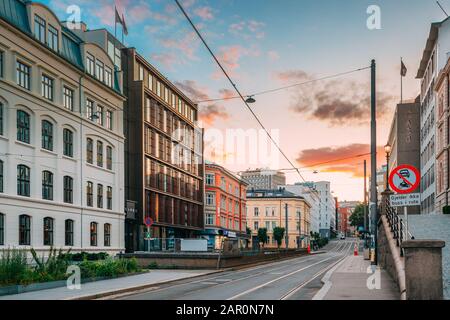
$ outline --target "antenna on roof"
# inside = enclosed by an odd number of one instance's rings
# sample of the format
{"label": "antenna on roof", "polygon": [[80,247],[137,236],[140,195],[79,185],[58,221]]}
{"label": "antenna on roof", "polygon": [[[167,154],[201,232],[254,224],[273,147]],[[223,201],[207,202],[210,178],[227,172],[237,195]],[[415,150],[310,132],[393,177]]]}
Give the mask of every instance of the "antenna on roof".
{"label": "antenna on roof", "polygon": [[436,1],[436,2],[440,8],[444,13],[448,18],[449,16],[445,10],[439,2],[440,1]]}

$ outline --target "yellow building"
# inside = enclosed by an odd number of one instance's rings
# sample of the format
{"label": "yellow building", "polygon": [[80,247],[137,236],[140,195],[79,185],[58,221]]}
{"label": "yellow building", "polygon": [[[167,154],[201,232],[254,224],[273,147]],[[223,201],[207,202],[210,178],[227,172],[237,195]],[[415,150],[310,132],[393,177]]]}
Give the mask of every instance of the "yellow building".
{"label": "yellow building", "polygon": [[[258,229],[263,228],[267,228],[268,242],[263,246],[266,248],[277,248],[277,243],[273,235],[273,229],[278,226],[287,229],[289,248],[304,248],[309,244],[310,226],[310,204],[302,197],[294,194],[283,189],[277,190],[252,190],[247,193],[247,226],[252,230],[252,248],[258,247]],[[285,249],[286,243],[284,238],[281,247]],[[287,224],[286,221],[286,209],[287,211]]]}

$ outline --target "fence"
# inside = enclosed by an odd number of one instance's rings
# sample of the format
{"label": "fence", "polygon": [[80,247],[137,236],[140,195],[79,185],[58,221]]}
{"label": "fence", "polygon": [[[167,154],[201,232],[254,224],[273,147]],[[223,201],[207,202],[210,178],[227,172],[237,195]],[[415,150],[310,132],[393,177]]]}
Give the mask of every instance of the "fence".
{"label": "fence", "polygon": [[400,254],[403,258],[404,254],[404,250],[402,246],[403,241],[408,240],[414,240],[414,236],[407,230],[406,225],[403,219],[399,215],[396,208],[391,206],[389,197],[385,197],[384,202],[385,200],[385,206],[386,210],[385,211],[386,217],[394,239],[395,239],[397,247],[401,248],[400,249]]}

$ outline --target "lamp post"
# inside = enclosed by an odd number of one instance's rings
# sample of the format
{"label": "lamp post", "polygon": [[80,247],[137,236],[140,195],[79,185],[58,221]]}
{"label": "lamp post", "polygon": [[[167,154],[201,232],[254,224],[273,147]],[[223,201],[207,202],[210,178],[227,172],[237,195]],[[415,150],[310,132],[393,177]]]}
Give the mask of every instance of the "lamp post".
{"label": "lamp post", "polygon": [[384,148],[385,149],[386,157],[386,162],[387,166],[386,171],[386,191],[389,191],[389,162],[392,149],[392,147],[388,144],[386,144]]}

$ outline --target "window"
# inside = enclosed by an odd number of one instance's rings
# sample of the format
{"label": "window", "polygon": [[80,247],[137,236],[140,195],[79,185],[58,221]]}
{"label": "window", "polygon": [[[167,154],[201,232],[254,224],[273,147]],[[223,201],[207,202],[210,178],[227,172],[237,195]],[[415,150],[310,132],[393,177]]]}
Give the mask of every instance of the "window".
{"label": "window", "polygon": [[88,99],[86,101],[86,115],[88,119],[92,121],[94,120],[93,113],[94,109],[93,111],[94,102]]}
{"label": "window", "polygon": [[142,81],[144,80],[144,69],[142,65],[139,65],[139,80]]}
{"label": "window", "polygon": [[256,221],[254,223],[254,230],[256,230],[256,232],[259,228],[259,223],[260,222]]}
{"label": "window", "polygon": [[49,23],[48,30],[48,45],[52,50],[57,51],[58,51],[58,34],[59,34],[58,30],[51,25]]}
{"label": "window", "polygon": [[36,39],[45,44],[46,42],[45,34],[46,32],[46,23],[44,19],[37,15],[35,15],[34,24],[34,34],[36,38]]}
{"label": "window", "polygon": [[112,210],[113,206],[112,201],[113,194],[112,187],[108,187],[107,190],[107,208],[108,210]]}
{"label": "window", "polygon": [[4,52],[2,51],[0,51],[0,78],[3,78],[3,72],[4,68],[3,64],[4,60]]}
{"label": "window", "polygon": [[215,175],[213,174],[206,174],[206,184],[209,185],[215,185]]}
{"label": "window", "polygon": [[17,140],[26,143],[30,144],[30,116],[25,112],[21,110],[17,110]]}
{"label": "window", "polygon": [[111,68],[106,66],[105,69],[105,84],[110,87],[112,87],[112,70]]}
{"label": "window", "polygon": [[53,101],[53,94],[54,80],[51,78],[45,75],[42,75],[41,84],[41,95],[45,98],[49,100]]}
{"label": "window", "polygon": [[214,206],[215,204],[215,194],[213,193],[206,193],[206,197],[205,201],[206,205],[210,206]]}
{"label": "window", "polygon": [[255,217],[259,217],[259,209],[260,208],[256,207],[254,209],[254,215]]}
{"label": "window", "polygon": [[92,54],[87,53],[86,60],[86,66],[88,74],[94,76],[94,75],[95,69],[94,71],[95,60],[94,56],[90,55]]}
{"label": "window", "polygon": [[30,245],[31,233],[31,220],[30,216],[26,215],[20,215],[19,218],[19,245]]}
{"label": "window", "polygon": [[103,185],[99,184],[97,186],[97,207],[99,208],[103,208]]}
{"label": "window", "polygon": [[48,121],[43,119],[42,124],[42,148],[46,150],[53,151],[53,125]]}
{"label": "window", "polygon": [[3,108],[4,110],[3,105],[0,101],[0,135],[3,135]]}
{"label": "window", "polygon": [[0,160],[0,193],[3,193],[4,192],[3,179],[4,175],[3,170],[3,162],[4,161]]}
{"label": "window", "polygon": [[5,235],[4,237],[5,223],[5,215],[0,213],[0,245],[4,245]]}
{"label": "window", "polygon": [[107,224],[109,223],[105,224],[104,225],[104,245],[105,247],[109,247],[111,244],[111,224]]}
{"label": "window", "polygon": [[63,99],[64,107],[69,110],[72,111],[73,111],[74,101],[74,92],[73,90],[69,88],[64,86],[63,91]]}
{"label": "window", "polygon": [[174,110],[176,107],[176,98],[175,94],[172,93],[171,96],[171,105]]}
{"label": "window", "polygon": [[213,214],[206,214],[205,219],[205,225],[214,225],[215,223],[215,215]]}
{"label": "window", "polygon": [[90,227],[90,245],[93,246],[97,246],[97,230],[98,224],[95,222],[91,222]]}
{"label": "window", "polygon": [[73,202],[73,178],[69,176],[64,176],[63,181],[63,186],[64,192],[63,199],[64,203],[67,203],[72,204]]}
{"label": "window", "polygon": [[101,106],[97,105],[97,113],[96,111],[97,124],[101,125],[102,127],[103,125],[103,113],[104,108]]}
{"label": "window", "polygon": [[53,246],[54,240],[53,232],[54,228],[54,219],[49,217],[45,217],[47,218],[44,218],[44,246]]}
{"label": "window", "polygon": [[67,220],[65,220],[65,245],[68,246],[73,246],[74,244],[74,221],[69,219]]}
{"label": "window", "polygon": [[53,200],[53,175],[51,172],[47,171],[43,171],[42,176],[42,198],[45,200]]}
{"label": "window", "polygon": [[106,125],[107,129],[112,130],[113,128],[112,122],[113,120],[113,112],[110,110],[109,109],[106,113]]}
{"label": "window", "polygon": [[98,80],[102,82],[104,81],[104,63],[101,61],[97,59],[96,62],[95,75]]}
{"label": "window", "polygon": [[16,80],[18,85],[28,90],[30,90],[30,76],[31,68],[27,65],[21,62],[17,61],[16,70]]}
{"label": "window", "polygon": [[161,96],[161,84],[158,80],[156,83],[157,85],[156,89],[156,93],[160,98]]}
{"label": "window", "polygon": [[87,138],[86,153],[87,151],[87,162],[91,164],[93,164],[93,140],[89,138]]}
{"label": "window", "polygon": [[63,152],[64,156],[71,157],[73,157],[73,133],[72,131],[68,129],[64,129],[63,132]]}
{"label": "window", "polygon": [[148,75],[148,88],[153,91],[153,77],[150,72]]}
{"label": "window", "polygon": [[101,141],[97,141],[97,166],[102,167],[103,167],[103,143]]}
{"label": "window", "polygon": [[30,168],[24,165],[18,165],[17,168],[17,193],[19,196],[23,196],[30,197]]}
{"label": "window", "polygon": [[86,193],[87,199],[87,206],[89,207],[93,207],[93,183],[91,182],[87,182],[87,189]]}
{"label": "window", "polygon": [[108,146],[107,145],[106,151],[107,155],[107,159],[106,166],[108,170],[112,170],[112,147]]}

